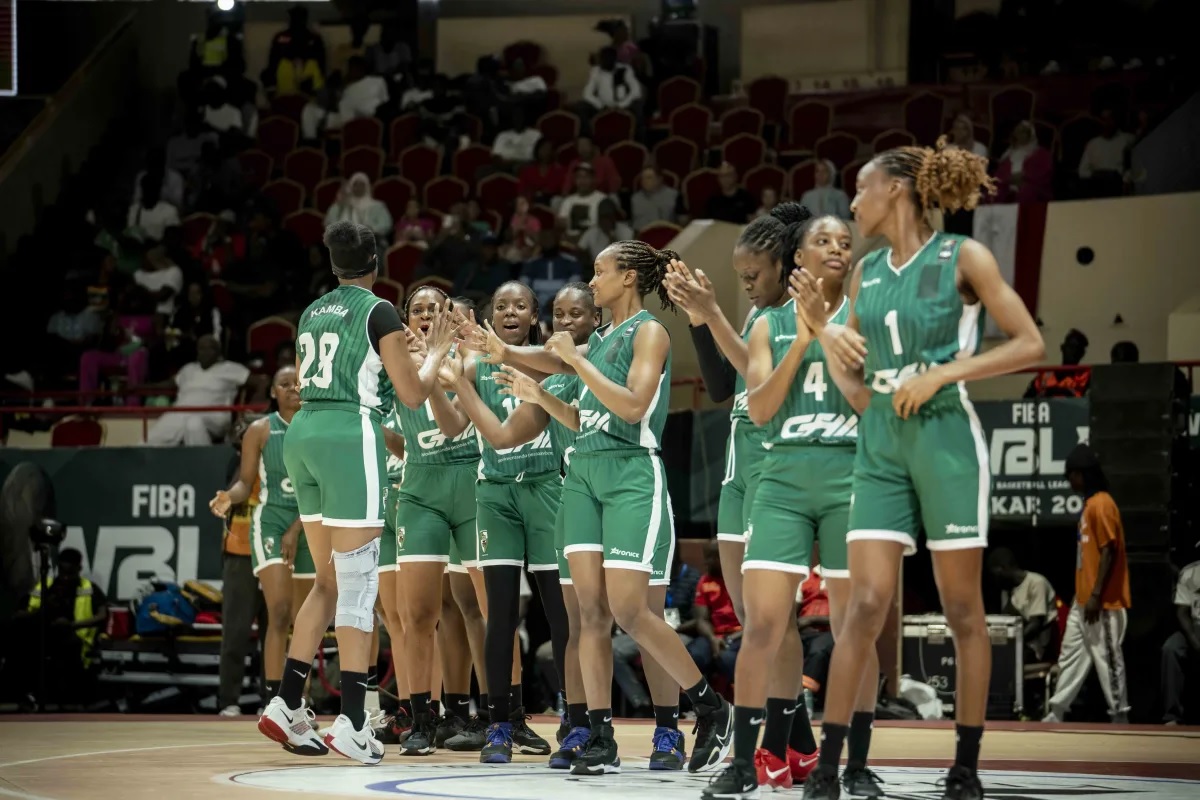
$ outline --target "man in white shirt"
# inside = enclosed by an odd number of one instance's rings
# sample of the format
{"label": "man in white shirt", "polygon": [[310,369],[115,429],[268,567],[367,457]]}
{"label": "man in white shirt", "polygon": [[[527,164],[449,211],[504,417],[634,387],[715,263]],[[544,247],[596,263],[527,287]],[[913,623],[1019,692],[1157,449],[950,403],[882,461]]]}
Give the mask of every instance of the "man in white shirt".
{"label": "man in white shirt", "polygon": [[540,75],[528,75],[523,60],[517,58],[509,67],[509,88],[511,93],[515,95],[528,95],[548,92],[548,87],[545,80]]}
{"label": "man in white shirt", "polygon": [[631,195],[631,207],[632,227],[637,231],[661,221],[675,224],[678,216],[678,192],[671,187],[665,185],[657,169],[651,166],[642,170],[640,178],[640,189]]}
{"label": "man in white shirt", "polygon": [[590,163],[580,162],[575,169],[575,193],[564,198],[558,209],[558,217],[565,221],[569,239],[575,240],[587,230],[597,224],[599,216],[599,205],[609,197],[594,188],[594,172]]}
{"label": "man in white shirt", "polygon": [[1132,134],[1120,131],[1114,112],[1110,109],[1106,109],[1100,114],[1101,134],[1087,143],[1078,170],[1079,177],[1091,185],[1091,194],[1102,195],[1119,194],[1127,171],[1126,158],[1133,141]]}
{"label": "man in white shirt", "polygon": [[180,225],[180,218],[176,207],[162,200],[160,195],[162,181],[161,176],[144,175],[141,181],[140,199],[130,206],[127,217],[127,227],[139,230],[144,238],[156,242],[161,241],[166,228]]}
{"label": "man in white shirt", "polygon": [[523,111],[518,107],[512,112],[512,129],[500,132],[494,140],[492,151],[493,155],[507,165],[518,165],[533,161],[535,145],[541,138],[541,132],[536,129],[527,127]]}
{"label": "man in white shirt", "polygon": [[133,277],[136,283],[146,289],[156,304],[155,312],[168,320],[173,315],[177,307],[179,297],[183,289],[184,277],[181,268],[168,257],[164,248],[158,247],[148,252]]}
{"label": "man in white shirt", "polygon": [[339,102],[338,115],[342,124],[359,117],[370,117],[374,115],[379,106],[387,102],[389,98],[387,83],[382,77],[367,74],[367,61],[362,56],[354,56],[349,59],[347,66],[347,80]]}
{"label": "man in white shirt", "polygon": [[[197,342],[197,361],[184,366],[175,377],[178,390],[175,406],[230,406],[250,375],[250,370],[243,365],[222,360],[220,345],[213,336],[203,336]],[[148,431],[147,444],[153,446],[198,446],[212,444],[214,438],[224,436],[230,425],[229,411],[215,412],[198,412],[164,413]]]}
{"label": "man in white shirt", "polygon": [[1027,663],[1038,663],[1054,656],[1049,650],[1057,623],[1057,595],[1049,581],[1042,575],[1022,569],[1017,562],[1011,550],[1001,547],[995,549],[988,557],[988,569],[995,580],[1002,588],[1002,604],[1005,613],[1020,616],[1024,622],[1024,641],[1027,652],[1025,656]]}
{"label": "man in white shirt", "polygon": [[1164,713],[1164,723],[1168,725],[1182,724],[1185,720],[1183,701],[1186,675],[1200,675],[1200,560],[1186,566],[1181,572],[1177,583],[1174,601],[1177,621],[1180,629],[1168,638],[1162,648],[1162,690]]}
{"label": "man in white shirt", "polygon": [[574,106],[586,129],[590,129],[590,120],[601,111],[613,108],[625,109],[633,114],[640,130],[641,124],[642,88],[631,66],[617,63],[617,52],[612,46],[601,49],[598,64],[592,68],[580,102]]}

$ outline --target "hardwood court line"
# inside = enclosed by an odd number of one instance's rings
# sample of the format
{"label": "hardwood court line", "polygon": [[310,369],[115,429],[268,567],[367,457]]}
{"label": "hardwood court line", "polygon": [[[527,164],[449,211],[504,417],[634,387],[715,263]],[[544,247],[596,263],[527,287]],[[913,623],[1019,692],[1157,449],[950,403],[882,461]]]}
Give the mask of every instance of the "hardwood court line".
{"label": "hardwood court line", "polygon": [[[149,746],[77,753],[71,753],[0,763],[0,769],[58,760],[87,757],[179,749],[207,748],[241,746],[252,740],[245,741],[210,743],[198,743],[156,746]],[[0,787],[0,792],[5,791]]]}

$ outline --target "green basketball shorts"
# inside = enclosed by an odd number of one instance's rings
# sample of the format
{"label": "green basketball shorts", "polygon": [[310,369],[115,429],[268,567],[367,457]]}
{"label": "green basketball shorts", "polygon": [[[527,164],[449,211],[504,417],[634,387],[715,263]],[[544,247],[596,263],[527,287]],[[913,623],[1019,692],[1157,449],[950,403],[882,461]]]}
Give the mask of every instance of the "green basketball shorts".
{"label": "green basketball shorts", "polygon": [[762,462],[750,519],[742,571],[771,570],[795,573],[806,576],[811,572],[814,544],[819,544],[819,560],[824,577],[849,578],[846,540],[855,453],[853,448],[832,446],[776,447],[769,452]]}
{"label": "green basketball shorts", "polygon": [[590,551],[603,553],[603,567],[637,570],[650,573],[650,585],[668,585],[675,546],[673,516],[662,460],[656,455],[644,454],[628,455],[575,454],[563,485],[561,510],[564,556],[575,552]]}
{"label": "green basketball shorts", "polygon": [[744,542],[761,462],[766,452],[762,445],[762,438],[749,422],[735,419],[731,422],[731,431],[726,454],[726,469],[721,488],[718,511],[717,539],[721,541]]}
{"label": "green basketball shorts", "polygon": [[906,556],[915,552],[918,527],[923,525],[929,550],[984,548],[987,544],[990,485],[989,456],[983,429],[964,389],[955,394],[944,394],[934,398],[917,416],[902,421],[893,413],[890,395],[875,395],[860,419],[848,540],[883,540],[903,543]]}
{"label": "green basketball shorts", "polygon": [[500,565],[528,567],[529,571],[556,570],[558,566],[555,550],[555,523],[561,499],[562,483],[559,473],[554,472],[523,476],[520,480],[505,481],[491,478],[479,480],[476,485],[478,561],[480,567]]}
{"label": "green basketball shorts", "polygon": [[476,513],[475,490],[477,462],[444,464],[406,464],[399,494],[396,526],[397,546],[397,563],[431,561],[449,564],[452,540],[456,546],[464,567],[476,567]]}
{"label": "green basketball shorts", "polygon": [[341,408],[311,408],[304,406],[295,416],[286,433],[284,448],[284,461],[295,491],[301,519],[306,522],[316,521],[333,527],[382,528],[384,518],[385,447],[377,425],[370,416]]}
{"label": "green basketball shorts", "polygon": [[296,552],[294,560],[292,578],[297,579],[315,579],[316,575],[315,561],[308,544],[307,535],[302,531],[298,538]]}
{"label": "green basketball shorts", "polygon": [[276,564],[283,564],[281,549],[282,539],[288,528],[296,521],[297,509],[265,504],[253,506],[251,518],[250,535],[251,554],[253,574],[258,575],[263,569]]}
{"label": "green basketball shorts", "polygon": [[399,484],[391,485],[385,485],[385,510],[383,531],[381,537],[379,559],[379,572],[394,571],[398,569],[397,557],[398,541],[396,521],[398,512],[398,504],[400,493]]}

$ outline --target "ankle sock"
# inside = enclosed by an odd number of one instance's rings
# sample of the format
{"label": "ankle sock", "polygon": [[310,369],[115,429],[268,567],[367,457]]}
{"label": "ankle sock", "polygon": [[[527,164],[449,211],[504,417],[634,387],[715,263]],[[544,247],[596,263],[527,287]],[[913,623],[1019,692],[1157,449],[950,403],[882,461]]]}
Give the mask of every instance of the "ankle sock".
{"label": "ankle sock", "polygon": [[855,711],[852,717],[848,737],[847,746],[848,752],[847,767],[863,768],[866,764],[871,741],[874,716],[873,712],[865,712]]}
{"label": "ankle sock", "polygon": [[843,745],[849,730],[848,726],[827,722],[823,722],[822,726],[819,765],[823,768],[831,769],[836,775],[839,764]]}
{"label": "ankle sock", "polygon": [[673,706],[661,706],[655,705],[653,708],[657,727],[678,730],[678,725],[679,708],[677,705]]}
{"label": "ankle sock", "polygon": [[341,713],[349,718],[355,730],[362,730],[365,722],[365,701],[367,690],[368,675],[364,672],[352,672],[342,671],[341,676]]}
{"label": "ankle sock", "polygon": [[[733,710],[734,720],[734,760],[753,765],[755,752],[758,743],[759,731],[764,719],[764,709],[739,706],[735,706]],[[783,758],[786,760],[786,750]]]}
{"label": "ankle sock", "polygon": [[795,704],[795,700],[784,698],[768,698],[766,702],[765,716],[765,724],[761,746],[782,760],[786,760],[787,750],[789,739],[794,723],[793,719]]}
{"label": "ankle sock", "polygon": [[817,744],[813,733],[810,719],[808,715],[807,707],[802,694],[794,703],[795,710],[792,719],[788,745],[798,752],[804,754],[811,754],[817,750]]}

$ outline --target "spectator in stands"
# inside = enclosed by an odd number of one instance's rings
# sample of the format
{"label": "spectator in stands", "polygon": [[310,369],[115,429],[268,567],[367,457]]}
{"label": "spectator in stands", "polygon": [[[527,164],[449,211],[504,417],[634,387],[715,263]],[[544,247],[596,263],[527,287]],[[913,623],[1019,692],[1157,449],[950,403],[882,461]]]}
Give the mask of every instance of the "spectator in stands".
{"label": "spectator in stands", "polygon": [[214,213],[239,204],[244,188],[242,167],[235,154],[237,146],[236,138],[224,137],[218,143],[204,142],[200,161],[191,175],[187,205],[194,211]]}
{"label": "spectator in stands", "polygon": [[462,99],[466,112],[483,120],[485,140],[492,138],[496,132],[502,129],[507,118],[508,94],[508,87],[500,77],[502,63],[495,57],[488,54],[477,59],[476,72],[468,77],[462,86]]}
{"label": "spectator in stands", "polygon": [[425,58],[418,62],[410,83],[401,96],[400,105],[402,111],[416,110],[434,98],[435,77],[432,63]]}
{"label": "spectator in stands", "polygon": [[179,295],[183,291],[184,281],[182,269],[168,257],[164,247],[158,246],[147,251],[141,267],[134,275],[134,281],[148,292],[155,304],[155,311],[161,318],[162,323],[170,319],[175,313]]}
{"label": "spectator in stands", "polygon": [[1053,199],[1053,159],[1049,151],[1039,144],[1033,124],[1028,121],[1021,121],[1014,127],[1010,140],[1010,146],[1001,157],[996,170],[997,189],[995,199],[1002,203],[1044,203]]}
{"label": "spectator in stands", "polygon": [[[1030,383],[1024,395],[1025,398],[1079,397],[1086,395],[1090,382],[1090,370],[1086,369],[1062,370],[1039,373]],[[1086,355],[1089,342],[1085,334],[1076,329],[1070,329],[1060,346],[1063,366],[1078,366]]]}
{"label": "spectator in stands", "polygon": [[61,375],[74,372],[78,367],[80,357],[85,350],[97,343],[104,330],[104,321],[99,313],[88,305],[88,298],[85,285],[77,283],[68,283],[63,285],[63,293],[60,308],[51,315],[47,323],[46,372],[52,375]]}
{"label": "spectator in stands", "polygon": [[835,165],[827,159],[817,159],[814,170],[815,187],[803,193],[800,203],[808,208],[814,216],[832,215],[844,220],[852,219],[847,193],[835,185],[835,181],[837,173]]}
{"label": "spectator in stands", "polygon": [[987,145],[975,139],[975,131],[973,121],[967,113],[959,113],[955,118],[951,128],[948,145],[962,149],[985,158],[989,157]]}
{"label": "spectator in stands", "polygon": [[1082,182],[1085,194],[1095,197],[1117,196],[1122,193],[1127,173],[1127,156],[1133,141],[1133,135],[1119,129],[1117,118],[1113,109],[1107,108],[1100,112],[1101,133],[1086,144],[1077,172]]}
{"label": "spectator in stands", "polygon": [[772,186],[765,186],[760,195],[760,204],[753,216],[754,219],[768,215],[777,206],[779,201],[777,192]]}
{"label": "spectator in stands", "polygon": [[483,214],[483,210],[477,199],[471,197],[464,206],[466,232],[474,241],[479,242],[486,236],[494,233],[490,220]]}
{"label": "spectator in stands", "polygon": [[217,77],[206,82],[203,88],[204,107],[203,112],[204,124],[217,133],[242,132],[245,120],[242,111],[232,103],[224,78]]}
{"label": "spectator in stands", "polygon": [[261,77],[265,90],[281,95],[294,94],[304,90],[307,83],[309,92],[319,89],[323,83],[325,70],[325,45],[321,36],[308,27],[308,9],[301,4],[289,9],[289,26],[275,35],[272,40],[266,68]]}
{"label": "spectator in stands", "polygon": [[515,263],[523,263],[534,256],[541,229],[541,221],[530,212],[530,200],[524,196],[518,196],[513,214],[509,221],[506,233],[505,258]]}
{"label": "spectator in stands", "polygon": [[342,119],[339,109],[342,97],[343,81],[340,74],[335,74],[317,91],[301,109],[300,122],[301,143],[319,148],[323,146],[321,142],[322,135],[326,129],[339,129],[342,123]]}
{"label": "spectator in stands", "polygon": [[748,192],[740,186],[736,169],[732,164],[723,161],[718,170],[719,192],[709,198],[706,205],[704,218],[728,222],[741,225],[747,223],[753,214],[757,204]]}
{"label": "spectator in stands", "polygon": [[134,191],[132,202],[136,205],[141,199],[141,187],[142,179],[148,175],[158,176],[161,180],[160,191],[160,197],[166,202],[174,206],[178,210],[182,210],[184,206],[184,196],[185,186],[183,176],[176,170],[168,167],[165,148],[155,147],[148,152],[146,160],[146,168],[138,172],[135,178]]}
{"label": "spectator in stands", "polygon": [[166,168],[177,172],[184,176],[190,176],[199,162],[204,144],[210,142],[215,145],[218,141],[218,136],[215,132],[204,127],[202,113],[198,110],[189,108],[185,113],[182,131],[169,139],[166,146]]}
{"label": "spectator in stands", "polygon": [[348,62],[345,82],[338,105],[338,115],[339,125],[343,125],[353,119],[374,116],[378,108],[389,100],[387,81],[383,77],[369,74],[367,61],[361,56],[352,56]]}
{"label": "spectator in stands", "polygon": [[196,75],[203,77],[228,73],[241,74],[245,68],[242,32],[228,22],[222,14],[211,8],[208,12],[205,32],[201,35],[193,35],[190,42],[189,69]]}
{"label": "spectator in stands", "polygon": [[160,197],[162,181],[161,176],[143,175],[139,200],[129,207],[126,223],[127,228],[139,233],[143,239],[155,242],[161,241],[165,229],[169,226],[181,224],[177,208]]}
{"label": "spectator in stands", "polygon": [[372,73],[383,77],[393,83],[398,83],[413,61],[412,50],[402,37],[402,28],[397,20],[388,20],[382,24],[379,41],[367,47],[366,57]]}
{"label": "spectator in stands", "polygon": [[732,601],[724,582],[716,541],[706,542],[704,553],[707,573],[698,581],[694,604],[694,610],[698,636],[688,646],[688,650],[700,671],[706,675],[713,666],[728,682],[732,683],[737,655],[740,648],[742,629],[735,612]]}
{"label": "spectator in stands", "polygon": [[577,246],[580,259],[587,263],[593,263],[600,252],[616,241],[630,240],[634,238],[634,232],[627,223],[618,221],[618,207],[612,199],[606,199],[598,205],[596,224],[588,228],[580,237]]}
{"label": "spectator in stands", "polygon": [[568,164],[562,189],[560,194],[567,195],[573,193],[576,170],[580,164],[585,163],[592,167],[594,177],[593,181],[596,189],[607,194],[615,194],[621,189],[621,178],[612,159],[598,150],[590,136],[581,136],[577,141],[577,157]]}
{"label": "spectator in stands", "polygon": [[523,265],[520,275],[520,280],[531,288],[537,297],[539,308],[552,309],[554,296],[566,283],[581,280],[581,266],[575,257],[561,251],[558,231],[554,229],[543,229],[540,234],[538,255]]}
{"label": "spectator in stands", "polygon": [[642,89],[632,67],[617,62],[617,49],[605,46],[600,52],[598,63],[591,68],[588,81],[584,88],[581,101],[577,105],[577,112],[585,126],[589,126],[592,118],[601,111],[614,108],[630,111],[641,125]]}
{"label": "spectator in stands", "polygon": [[493,156],[503,166],[510,169],[533,161],[535,148],[543,137],[538,130],[527,126],[524,111],[518,106],[511,114],[511,128],[500,132],[495,138],[492,149]]}
{"label": "spectator in stands", "polygon": [[556,161],[554,144],[549,138],[541,137],[534,146],[534,162],[521,167],[518,177],[518,193],[526,198],[530,198],[530,202],[549,205],[555,197],[563,193],[567,173],[563,165]]}
{"label": "spectator in stands", "polygon": [[826,584],[817,565],[798,589],[799,615],[796,623],[800,633],[803,649],[803,688],[807,701],[819,694],[827,682],[829,665],[834,645],[834,639],[830,629],[830,608]]}
{"label": "spectator in stands", "polygon": [[1061,722],[1094,667],[1108,705],[1112,722],[1123,724],[1128,721],[1127,676],[1121,645],[1125,634],[1128,610],[1131,604],[1124,532],[1120,512],[1108,489],[1108,482],[1095,452],[1086,443],[1077,446],[1066,459],[1066,474],[1071,487],[1085,498],[1077,533],[1075,596],[1063,635],[1058,662],[1060,675],[1055,694],[1048,702],[1051,711],[1042,721]]}
{"label": "spectator in stands", "polygon": [[152,311],[153,302],[144,289],[136,284],[124,288],[116,301],[116,313],[110,320],[107,332],[97,349],[87,350],[80,356],[79,369],[80,389],[85,403],[91,403],[100,384],[102,370],[124,369],[126,386],[144,385],[149,373],[149,347],[155,341],[155,324]]}
{"label": "spectator in stands", "polygon": [[352,175],[342,186],[335,201],[325,213],[325,226],[341,221],[349,221],[367,226],[374,232],[381,246],[385,243],[393,232],[394,222],[385,204],[372,196],[370,179],[365,173],[359,172]]}
{"label": "spectator in stands", "polygon": [[435,234],[435,226],[433,220],[423,215],[420,204],[416,199],[410,199],[406,203],[404,213],[396,222],[394,240],[396,244],[406,243],[415,245],[422,248],[428,247]]}
{"label": "spectator in stands", "polygon": [[1042,662],[1053,654],[1050,649],[1057,624],[1057,595],[1049,580],[1042,575],[1022,569],[1019,565],[1013,552],[1009,548],[999,547],[990,553],[987,560],[987,568],[992,577],[1001,588],[1001,602],[1003,613],[1020,616],[1023,621],[1025,653],[1025,664]]}
{"label": "spectator in stands", "polygon": [[513,279],[515,264],[502,258],[500,254],[500,240],[496,234],[489,232],[480,239],[480,253],[477,261],[466,262],[456,278],[452,294],[465,296],[477,303],[482,303],[488,298],[504,283]]}
{"label": "spectator in stands", "polygon": [[[197,359],[180,370],[173,381],[179,388],[175,404],[182,407],[228,406],[232,404],[250,376],[250,370],[243,365],[222,359],[220,345],[214,336],[203,336],[197,342]],[[230,415],[228,411],[164,413],[150,428],[147,434],[147,444],[153,446],[193,446],[208,445],[225,436],[229,429]]]}
{"label": "spectator in stands", "polygon": [[458,204],[459,210],[446,215],[443,219],[441,228],[425,256],[417,273],[417,278],[432,275],[454,282],[460,270],[479,259],[479,247],[468,235],[462,214],[463,204]]}
{"label": "spectator in stands", "polygon": [[549,88],[544,78],[539,75],[528,73],[523,59],[515,59],[510,66],[508,71],[509,91],[514,95],[534,95],[546,93]]}
{"label": "spectator in stands", "polygon": [[643,169],[640,175],[640,188],[630,197],[632,227],[636,232],[661,221],[676,224],[679,214],[679,193],[673,188],[665,184],[656,168],[651,166]]}
{"label": "spectator in stands", "polygon": [[641,54],[637,44],[632,41],[627,22],[617,19],[608,31],[612,39],[612,45],[616,53],[616,59],[619,63],[629,65],[637,68],[637,62]]}
{"label": "spectator in stands", "polygon": [[183,301],[169,321],[164,332],[164,344],[172,369],[177,369],[197,358],[197,342],[204,336],[213,336],[218,342],[222,341],[224,332],[221,323],[221,312],[213,303],[207,283],[195,281],[188,284]]}
{"label": "spectator in stands", "polygon": [[558,216],[565,223],[568,238],[575,240],[589,228],[597,225],[599,206],[609,196],[595,188],[593,167],[589,163],[581,161],[575,168],[574,193],[564,198],[559,207]]}
{"label": "spectator in stands", "polygon": [[[303,307],[311,299],[306,292],[309,277],[297,269],[307,262],[303,246],[293,233],[280,227],[277,211],[267,201],[259,200],[248,208],[246,228],[248,234],[245,247],[246,257],[230,265],[225,274],[226,288],[235,301],[232,316],[236,317],[229,327],[243,332],[254,321],[292,307]],[[237,336],[232,341],[241,342]]]}
{"label": "spectator in stands", "polygon": [[1200,676],[1200,561],[1195,561],[1185,567],[1180,573],[1175,592],[1174,601],[1178,630],[1167,639],[1162,648],[1162,665],[1161,690],[1163,695],[1164,723],[1168,725],[1183,724],[1186,720],[1184,701],[1186,675]]}

